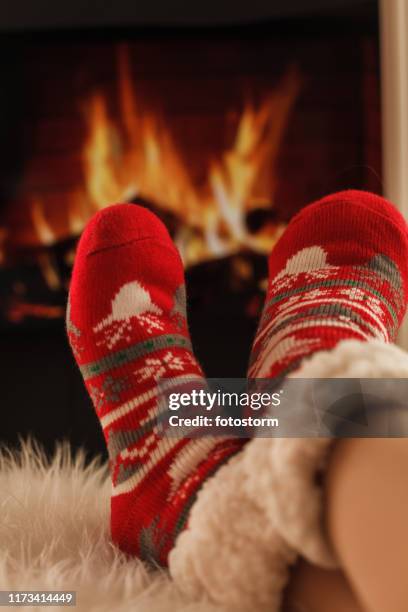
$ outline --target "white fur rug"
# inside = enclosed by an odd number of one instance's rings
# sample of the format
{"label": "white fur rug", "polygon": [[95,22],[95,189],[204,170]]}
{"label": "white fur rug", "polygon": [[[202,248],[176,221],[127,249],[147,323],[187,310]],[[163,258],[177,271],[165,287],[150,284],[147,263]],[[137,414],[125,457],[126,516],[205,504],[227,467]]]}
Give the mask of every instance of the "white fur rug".
{"label": "white fur rug", "polygon": [[[109,504],[110,484],[105,466],[94,464],[84,467],[84,456],[80,453],[72,462],[68,446],[61,446],[50,465],[34,443],[24,443],[21,453],[15,456],[3,450],[0,457],[0,590],[77,590],[77,607],[68,609],[91,612],[123,612],[127,611],[140,612],[208,612],[217,609],[205,602],[190,602],[181,596],[164,572],[149,572],[139,560],[126,558],[111,545],[109,537]],[[25,607],[21,610],[42,609],[39,607]]]}

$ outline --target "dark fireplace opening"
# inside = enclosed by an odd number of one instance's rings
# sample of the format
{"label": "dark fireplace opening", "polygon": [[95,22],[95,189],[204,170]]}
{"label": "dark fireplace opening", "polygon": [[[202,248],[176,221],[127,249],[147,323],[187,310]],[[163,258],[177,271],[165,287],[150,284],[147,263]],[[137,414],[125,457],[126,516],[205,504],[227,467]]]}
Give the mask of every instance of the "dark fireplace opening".
{"label": "dark fireplace opening", "polygon": [[208,376],[244,376],[250,348],[262,305],[267,277],[267,256],[290,218],[305,204],[334,190],[354,187],[381,192],[381,161],[378,38],[376,21],[363,15],[358,18],[308,18],[270,21],[249,26],[55,31],[44,33],[4,34],[0,40],[5,95],[0,102],[0,119],[4,143],[0,157],[0,325],[3,343],[2,363],[8,413],[13,415],[2,435],[2,440],[15,444],[18,435],[33,434],[51,449],[56,439],[67,436],[75,446],[83,445],[92,453],[104,451],[99,427],[65,339],[64,316],[68,284],[78,239],[89,217],[108,204],[121,201],[140,203],[161,216],[180,250],[186,269],[191,333],[195,350]]}

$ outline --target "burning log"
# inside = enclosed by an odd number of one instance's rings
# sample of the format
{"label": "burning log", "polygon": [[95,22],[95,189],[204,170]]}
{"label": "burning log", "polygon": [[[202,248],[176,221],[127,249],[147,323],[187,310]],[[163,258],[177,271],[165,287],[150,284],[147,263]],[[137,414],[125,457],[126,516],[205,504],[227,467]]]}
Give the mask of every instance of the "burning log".
{"label": "burning log", "polygon": [[[78,239],[78,237],[48,245],[8,252],[7,266],[0,267],[0,327],[25,321],[32,324],[37,319],[60,319],[64,316],[68,286]],[[210,312],[217,297],[222,296],[222,300],[217,302],[218,311],[225,305],[227,309],[237,309],[238,317],[253,318],[257,316],[265,287],[264,282],[267,275],[266,258],[247,249],[242,249],[233,255],[217,259],[213,258],[189,267],[186,274],[190,301],[194,311],[194,304],[198,304],[200,309]],[[160,217],[173,237],[178,237],[183,230],[182,219],[146,200],[135,199],[134,203],[146,207]],[[257,216],[257,224],[253,224],[255,217],[253,213],[249,222],[258,231],[262,230],[261,217],[267,225],[274,217],[260,212]],[[202,245],[205,237],[196,229],[195,236],[198,245]]]}

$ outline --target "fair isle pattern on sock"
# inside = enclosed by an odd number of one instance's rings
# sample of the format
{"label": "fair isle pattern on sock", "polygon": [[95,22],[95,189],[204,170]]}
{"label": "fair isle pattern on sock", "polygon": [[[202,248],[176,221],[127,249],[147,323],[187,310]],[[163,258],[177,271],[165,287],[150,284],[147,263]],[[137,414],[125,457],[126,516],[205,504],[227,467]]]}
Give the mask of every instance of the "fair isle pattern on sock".
{"label": "fair isle pattern on sock", "polygon": [[249,374],[251,378],[281,377],[296,369],[304,358],[318,351],[332,348],[340,341],[346,339],[368,340],[372,337],[388,343],[394,339],[406,309],[408,268],[408,251],[407,226],[401,214],[386,199],[364,192],[346,191],[325,198],[303,209],[292,221],[270,255],[269,264],[269,282],[266,300],[251,356]]}
{"label": "fair isle pattern on sock", "polygon": [[67,330],[71,346],[102,427],[108,448],[112,481],[111,526],[113,540],[124,551],[160,565],[166,565],[168,555],[178,534],[186,525],[189,511],[203,482],[242,447],[242,441],[217,438],[187,439],[161,437],[158,431],[158,420],[161,407],[158,386],[160,380],[160,390],[182,389],[192,383],[203,384],[202,371],[193,354],[187,327],[183,268],[178,254],[166,230],[159,220],[146,210],[134,205],[115,205],[97,214],[86,228],[79,245],[72,278],[67,313]]}

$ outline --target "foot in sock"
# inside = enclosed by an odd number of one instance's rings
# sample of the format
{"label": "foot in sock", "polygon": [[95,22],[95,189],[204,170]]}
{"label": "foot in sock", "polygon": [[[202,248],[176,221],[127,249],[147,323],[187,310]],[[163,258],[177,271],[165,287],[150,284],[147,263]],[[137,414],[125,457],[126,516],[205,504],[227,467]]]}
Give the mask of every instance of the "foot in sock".
{"label": "foot in sock", "polygon": [[71,346],[102,426],[109,453],[112,480],[111,521],[112,538],[123,551],[166,566],[168,555],[178,534],[185,526],[189,510],[204,480],[241,448],[242,441],[204,438],[194,440],[159,437],[156,426],[158,403],[158,380],[163,379],[168,390],[202,377],[202,371],[192,352],[187,326],[183,268],[178,253],[162,223],[150,212],[138,206],[125,204],[111,206],[97,214],[88,225],[79,243],[71,284],[67,315],[67,330]]}
{"label": "foot in sock", "polygon": [[408,236],[406,222],[394,206],[381,197],[366,192],[346,191],[325,198],[306,207],[292,220],[271,254],[269,261],[269,282],[265,306],[252,351],[249,373],[250,378],[268,378],[285,375],[297,369],[304,358],[322,350],[329,350],[342,340],[351,339],[362,341],[375,339],[388,343],[394,339],[406,309],[408,282]]}
{"label": "foot in sock", "polygon": [[[297,376],[325,378],[333,375],[346,378],[356,376],[380,378],[408,376],[408,357],[401,349],[386,343],[394,337],[405,310],[408,276],[408,241],[405,221],[394,207],[380,197],[358,192],[345,192],[329,197],[306,208],[291,222],[272,253],[269,261],[270,279],[265,309],[255,342],[250,377]],[[170,556],[170,572],[185,591],[197,597],[205,594],[231,609],[280,611],[282,607],[282,592],[289,578],[289,567],[298,554],[322,567],[335,568],[338,562],[324,524],[323,492],[320,487],[331,439],[315,437],[295,438],[261,438],[251,439],[244,449],[207,481],[191,510],[188,528],[181,533]],[[304,397],[305,411],[312,409],[313,398]]]}

